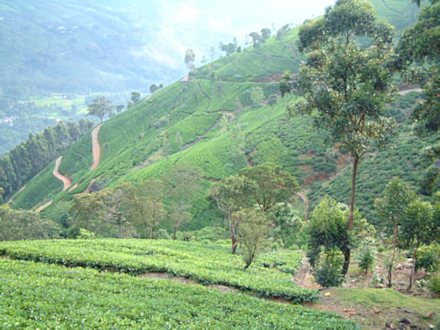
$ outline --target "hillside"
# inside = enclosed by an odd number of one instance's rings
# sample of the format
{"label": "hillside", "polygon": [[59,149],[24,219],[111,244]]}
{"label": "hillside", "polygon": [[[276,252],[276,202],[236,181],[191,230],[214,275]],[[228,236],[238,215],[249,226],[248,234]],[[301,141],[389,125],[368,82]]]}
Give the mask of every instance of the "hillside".
{"label": "hillside", "polygon": [[81,94],[99,91],[113,92],[140,88],[147,89],[149,83],[160,81],[168,82],[183,72],[173,70],[153,62],[153,58],[141,58],[133,55],[151,40],[147,32],[149,25],[136,28],[133,22],[147,21],[155,24],[154,6],[143,4],[141,13],[137,13],[120,1],[107,2],[103,1],[65,1],[53,0],[42,3],[14,2],[3,0],[0,3],[1,12],[0,27],[1,34],[0,43],[1,55],[0,66],[1,74],[0,85],[6,98],[26,98],[50,92],[75,93]]}
{"label": "hillside", "polygon": [[[221,220],[205,198],[206,190],[212,182],[236,173],[248,165],[269,162],[278,163],[297,177],[313,203],[326,192],[344,203],[348,201],[349,171],[346,167],[348,160],[336,147],[327,143],[324,133],[315,130],[309,117],[289,117],[286,113],[286,107],[296,96],[278,97],[278,80],[281,73],[287,70],[297,70],[301,59],[295,43],[297,30],[293,29],[281,40],[272,38],[258,48],[249,47],[241,52],[222,58],[191,73],[188,80],[179,81],[156,93],[140,104],[104,123],[99,134],[101,153],[100,163],[96,170],[89,170],[92,163],[91,139],[87,136],[64,153],[60,171],[72,180],[72,189],[63,191],[62,183],[52,175],[54,164],[49,165],[46,169],[33,178],[13,200],[13,207],[31,209],[53,201],[52,206],[42,211],[49,217],[58,219],[66,212],[74,195],[87,189],[91,183],[101,188],[114,187],[125,181],[138,182],[148,178],[165,176],[176,164],[191,164],[202,169],[205,182],[199,192],[192,211],[194,218],[188,228],[195,229],[208,225],[221,225]],[[393,176],[398,175],[417,186],[429,161],[422,157],[424,147],[436,140],[437,136],[426,138],[415,138],[408,116],[417,94],[411,93],[401,96],[396,94],[396,101],[389,106],[389,111],[399,122],[399,129],[393,141],[393,147],[369,156],[361,166],[359,186],[359,206],[364,215],[371,216],[372,201]],[[405,12],[405,17],[415,17],[415,7],[395,1],[373,1],[383,17],[403,24],[398,13]],[[368,173],[380,173],[376,181],[367,180]]]}

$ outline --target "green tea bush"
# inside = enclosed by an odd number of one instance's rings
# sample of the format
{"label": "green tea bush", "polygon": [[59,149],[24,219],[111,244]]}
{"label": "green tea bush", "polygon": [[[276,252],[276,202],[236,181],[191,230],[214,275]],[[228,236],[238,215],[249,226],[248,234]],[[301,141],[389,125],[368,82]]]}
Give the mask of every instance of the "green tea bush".
{"label": "green tea bush", "polygon": [[357,260],[358,258],[358,264],[360,269],[366,274],[367,274],[369,270],[371,270],[374,263],[374,255],[372,249],[367,245],[360,248],[360,250]]}
{"label": "green tea bush", "polygon": [[438,275],[433,276],[430,281],[429,286],[430,291],[437,295],[440,295],[440,275],[436,274]]}
{"label": "green tea bush", "polygon": [[435,272],[440,270],[440,243],[434,243],[430,245],[425,245],[419,248],[417,254],[416,265],[416,269],[424,268],[426,271]]}
{"label": "green tea bush", "polygon": [[31,262],[0,259],[0,329],[7,329],[287,329],[291,328],[304,329],[358,329],[354,323],[343,319],[335,314],[318,311],[288,304],[281,304],[238,293],[225,293],[198,285],[173,281],[165,279],[151,279],[147,277],[138,277],[80,268],[68,268],[55,265],[40,264]]}
{"label": "green tea bush", "polygon": [[334,287],[338,286],[342,283],[343,279],[341,272],[343,262],[343,258],[342,254],[339,250],[335,249],[330,250],[322,251],[319,256],[318,261],[313,270],[313,274],[315,278],[317,283],[324,287]]}
{"label": "green tea bush", "polygon": [[[276,268],[268,268],[262,265],[258,259],[247,271],[243,271],[244,264],[240,255],[232,255],[228,247],[223,245],[165,240],[117,239],[95,239],[93,240],[69,240],[0,242],[0,255],[5,255],[14,259],[29,260],[72,267],[80,267],[93,268],[104,271],[109,270],[136,275],[144,273],[165,273],[190,279],[206,285],[214,284],[223,285],[254,293],[259,296],[266,297],[278,297],[297,303],[308,301],[313,301],[318,297],[315,290],[303,289],[292,282],[291,272],[282,271]],[[286,267],[291,269],[299,267],[301,259],[296,252],[290,251],[290,260]],[[260,258],[266,258],[264,253]],[[281,260],[287,259],[281,255]]]}

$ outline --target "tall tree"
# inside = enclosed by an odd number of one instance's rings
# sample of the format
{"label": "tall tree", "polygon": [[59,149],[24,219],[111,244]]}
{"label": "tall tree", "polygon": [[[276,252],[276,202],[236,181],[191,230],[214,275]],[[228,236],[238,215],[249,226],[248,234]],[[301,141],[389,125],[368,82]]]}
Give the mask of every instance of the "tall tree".
{"label": "tall tree", "polygon": [[141,194],[146,197],[146,200],[148,208],[147,218],[143,221],[148,221],[149,233],[149,237],[153,239],[157,237],[157,233],[158,225],[165,219],[166,213],[163,202],[165,194],[165,184],[161,180],[155,179],[151,179],[140,184],[139,186]]}
{"label": "tall tree", "polygon": [[263,43],[269,39],[271,35],[271,30],[268,28],[263,28],[261,31],[261,40]]}
{"label": "tall tree", "polygon": [[[355,205],[356,183],[359,162],[366,153],[386,144],[388,135],[392,131],[393,122],[383,116],[384,104],[389,101],[392,93],[392,69],[388,64],[393,56],[392,45],[392,27],[385,23],[379,22],[370,3],[362,0],[338,0],[334,6],[329,8],[323,17],[304,24],[299,33],[300,50],[308,52],[306,62],[302,66],[295,86],[305,98],[294,106],[299,113],[308,113],[314,116],[316,126],[329,130],[334,141],[340,144],[342,149],[352,156],[352,171],[350,209],[347,225],[348,230],[352,230]],[[344,250],[344,263],[343,274],[347,273],[350,260],[350,243]]]}
{"label": "tall tree", "polygon": [[89,115],[98,117],[100,119],[101,123],[106,116],[111,116],[114,110],[114,106],[113,103],[104,96],[98,96],[94,98],[94,100],[88,105],[87,114]]}
{"label": "tall tree", "polygon": [[141,93],[140,93],[136,91],[135,91],[131,93],[130,98],[131,102],[134,104],[136,104],[140,102],[141,98]]}
{"label": "tall tree", "polygon": [[190,221],[192,218],[190,211],[192,207],[192,202],[195,198],[201,187],[201,183],[202,173],[200,169],[194,166],[185,164],[179,164],[174,167],[166,181],[166,186],[167,194],[170,200],[170,215],[169,219],[173,229],[173,239],[176,239],[176,235],[181,226]]}
{"label": "tall tree", "polygon": [[193,49],[187,49],[185,54],[185,58],[184,59],[185,63],[190,70],[193,70],[195,67],[195,63],[194,65],[196,55]]}
{"label": "tall tree", "polygon": [[434,211],[430,203],[419,200],[415,200],[408,205],[408,206],[404,220],[401,226],[401,230],[403,246],[411,249],[413,259],[413,263],[410,275],[408,290],[412,288],[414,282],[414,278],[416,267],[418,248],[423,244],[430,244],[435,239],[434,235],[436,231],[434,219]]}
{"label": "tall tree", "polygon": [[0,206],[3,202],[4,190],[1,186],[0,189]]}
{"label": "tall tree", "polygon": [[255,182],[243,176],[231,176],[212,186],[209,193],[209,197],[223,213],[228,224],[230,233],[232,253],[235,254],[238,243],[238,224],[232,216],[234,212],[238,211],[242,208],[248,208],[251,204],[251,200],[250,196],[254,195],[256,188]]}
{"label": "tall tree", "polygon": [[105,217],[105,221],[109,223],[117,228],[117,232],[116,234],[118,238],[123,238],[127,236],[126,233],[130,227],[130,224],[126,216],[126,205],[124,205],[126,200],[125,196],[126,192],[125,186],[117,187],[114,191],[109,194],[105,196],[104,202],[106,209]]}
{"label": "tall tree", "polygon": [[106,215],[106,211],[105,200],[106,194],[98,193],[84,193],[75,195],[71,209],[72,221],[72,225],[78,230],[82,228],[100,235],[106,236],[107,230],[103,224],[103,220]]}
{"label": "tall tree", "polygon": [[[348,244],[349,244],[349,232],[346,225],[346,213],[339,203],[327,196],[320,201],[320,202],[313,211],[309,225],[309,233],[310,237],[309,244],[309,250],[308,254],[312,265],[314,267],[323,247],[326,251],[330,251],[336,248],[344,254]],[[341,271],[344,275],[344,270]]]}
{"label": "tall tree", "polygon": [[258,47],[260,44],[262,40],[262,39],[261,35],[257,32],[252,32],[248,35],[252,38],[253,45],[254,47]]}
{"label": "tall tree", "polygon": [[389,182],[384,191],[383,196],[375,200],[375,208],[377,215],[380,219],[379,226],[384,229],[387,234],[392,233],[393,241],[392,240],[393,251],[390,260],[387,264],[388,281],[387,286],[392,287],[392,273],[399,241],[399,228],[405,219],[407,207],[416,197],[415,192],[406,184],[399,179],[395,178]]}
{"label": "tall tree", "polygon": [[270,225],[268,220],[264,213],[259,210],[249,209],[243,209],[233,213],[232,216],[235,222],[240,224],[239,239],[240,237],[240,246],[243,251],[243,258],[245,262],[245,266],[244,269],[248,269],[254,260],[265,247],[270,230]]}

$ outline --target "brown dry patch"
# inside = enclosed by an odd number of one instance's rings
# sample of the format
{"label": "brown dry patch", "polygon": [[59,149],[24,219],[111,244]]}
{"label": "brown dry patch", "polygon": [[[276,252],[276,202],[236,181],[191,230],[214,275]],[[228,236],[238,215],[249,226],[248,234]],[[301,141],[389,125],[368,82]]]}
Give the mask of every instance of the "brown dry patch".
{"label": "brown dry patch", "polygon": [[306,186],[314,182],[318,181],[322,181],[327,179],[331,176],[328,173],[324,172],[319,172],[315,174],[309,176],[304,179],[303,185]]}
{"label": "brown dry patch", "polygon": [[269,76],[261,77],[256,79],[255,82],[279,82],[281,79],[283,75],[283,73],[277,73]]}
{"label": "brown dry patch", "polygon": [[301,267],[299,269],[295,274],[293,281],[298,285],[304,288],[317,290],[321,289],[321,286],[315,282],[314,276],[312,274],[312,270],[311,266],[307,257],[304,257],[302,261]]}
{"label": "brown dry patch", "polygon": [[222,285],[209,285],[206,287],[214,289],[223,293],[236,293],[240,292],[239,290],[234,288]]}
{"label": "brown dry patch", "polygon": [[310,173],[314,170],[313,169],[312,165],[299,165],[299,169],[303,172],[306,173]]}
{"label": "brown dry patch", "polygon": [[163,279],[170,280],[184,284],[199,284],[199,282],[198,281],[179,276],[175,276],[167,273],[160,272],[156,273],[152,272],[148,272],[140,275],[140,277],[152,279]]}

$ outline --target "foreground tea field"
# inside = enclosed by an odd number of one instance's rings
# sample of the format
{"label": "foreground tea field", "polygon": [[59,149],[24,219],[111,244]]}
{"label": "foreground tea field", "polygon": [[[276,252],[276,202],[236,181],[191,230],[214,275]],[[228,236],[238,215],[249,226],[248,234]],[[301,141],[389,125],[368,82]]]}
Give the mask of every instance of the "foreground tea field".
{"label": "foreground tea field", "polygon": [[104,273],[89,269],[73,268],[23,261],[0,259],[0,329],[38,328],[43,329],[81,329],[85,328],[92,329],[221,329],[231,328],[238,329],[289,329],[356,329],[355,325],[332,314],[313,311],[298,306],[276,303],[236,293],[223,293],[198,285],[177,283],[167,280],[158,280],[139,278],[124,274]]}
{"label": "foreground tea field", "polygon": [[79,266],[101,270],[109,270],[136,275],[148,272],[165,273],[194,280],[202,284],[215,284],[228,286],[244,291],[249,291],[259,296],[281,298],[296,303],[314,301],[317,297],[317,291],[300,288],[292,280],[292,275],[299,266],[303,255],[292,251],[280,251],[262,255],[247,271],[243,270],[244,263],[239,255],[231,255],[228,246],[191,242],[185,242],[161,240],[129,240],[104,239],[100,240],[69,240],[0,242],[0,255],[6,255],[13,259],[27,260],[73,267]]}

